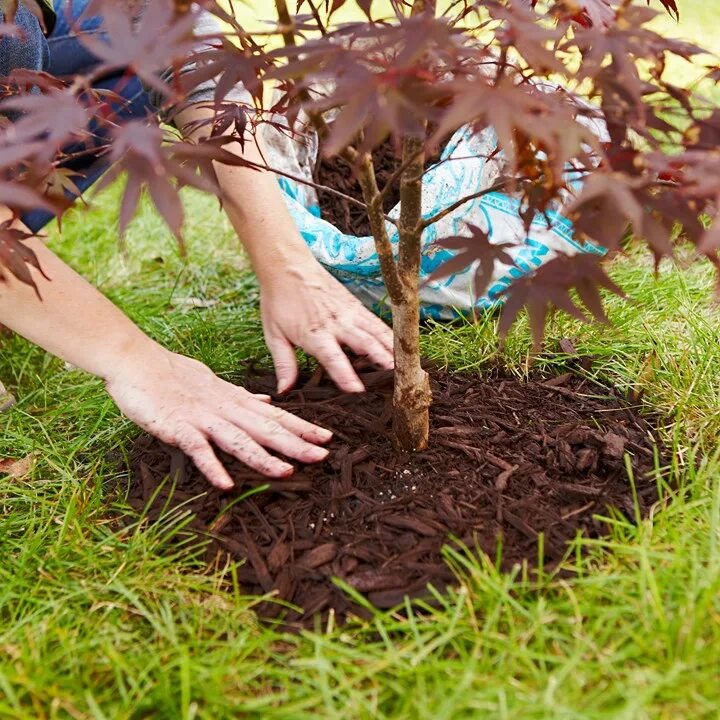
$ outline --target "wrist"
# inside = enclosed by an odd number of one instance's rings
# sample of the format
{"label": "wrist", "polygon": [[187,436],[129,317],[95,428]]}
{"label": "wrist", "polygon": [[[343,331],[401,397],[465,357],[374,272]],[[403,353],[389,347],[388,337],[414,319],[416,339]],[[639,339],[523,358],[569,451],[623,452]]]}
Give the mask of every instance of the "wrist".
{"label": "wrist", "polygon": [[275,246],[266,247],[262,252],[251,253],[251,262],[255,273],[262,287],[269,287],[279,283],[295,280],[302,281],[322,270],[321,266],[299,237],[300,247],[287,243],[279,243]]}
{"label": "wrist", "polygon": [[138,332],[122,339],[108,351],[107,358],[103,358],[100,371],[95,373],[103,379],[107,387],[120,381],[134,375],[147,373],[148,369],[160,362],[167,362],[171,353],[138,329]]}

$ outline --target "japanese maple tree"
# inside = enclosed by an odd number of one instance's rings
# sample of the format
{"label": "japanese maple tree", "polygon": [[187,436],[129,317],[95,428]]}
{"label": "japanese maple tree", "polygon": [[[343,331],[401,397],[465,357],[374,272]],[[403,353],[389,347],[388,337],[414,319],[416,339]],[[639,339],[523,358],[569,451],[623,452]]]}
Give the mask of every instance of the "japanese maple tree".
{"label": "japanese maple tree", "polygon": [[[97,76],[110,69],[128,68],[166,95],[168,107],[178,107],[192,86],[216,77],[217,87],[206,134],[193,142],[150,122],[115,123],[108,95],[92,91],[93,76],[60,81],[44,74],[18,73],[7,81],[11,96],[0,103],[0,112],[22,112],[21,118],[0,128],[0,201],[18,214],[30,207],[46,207],[61,215],[67,204],[64,191],[73,185],[61,148],[84,136],[89,115],[108,125],[105,152],[114,161],[110,177],[128,176],[121,208],[121,227],[132,218],[143,188],[179,238],[183,217],[177,189],[185,184],[219,194],[213,171],[214,163],[253,164],[227,149],[237,139],[247,143],[264,123],[301,136],[310,129],[318,134],[324,156],[340,156],[357,176],[375,243],[392,314],[395,343],[394,431],[401,449],[414,450],[427,446],[430,386],[420,358],[419,278],[422,234],[433,224],[485,193],[501,190],[520,198],[520,214],[526,225],[558,206],[574,220],[575,238],[617,253],[628,229],[652,251],[657,267],[678,242],[692,241],[698,254],[719,265],[720,224],[714,222],[720,197],[720,111],[691,90],[674,84],[665,69],[671,55],[702,62],[708,53],[691,43],[665,38],[648,25],[658,12],[643,2],[594,0],[446,0],[390,0],[388,6],[372,0],[298,0],[294,8],[275,0],[276,17],[263,31],[249,34],[226,7],[212,0],[196,3],[220,18],[224,30],[194,54],[190,34],[196,7],[187,2],[156,0],[137,26],[121,2],[96,0],[95,7],[102,8],[110,39],[91,48],[103,60]],[[523,307],[527,309],[536,344],[541,340],[548,311],[554,306],[579,318],[605,320],[600,291],[622,292],[605,272],[601,256],[583,253],[558,257],[508,287],[499,329],[505,333]],[[429,215],[423,212],[423,179],[427,160],[453,131],[466,126],[476,133],[493,127],[504,169],[494,184]],[[456,255],[433,275],[437,278],[477,263],[476,292],[485,290],[496,262],[511,264],[512,241],[493,242],[484,228],[472,226],[462,235],[437,241]],[[0,229],[0,270],[32,283],[26,264],[37,263],[20,232],[7,222]],[[380,187],[372,156],[388,140],[398,149],[398,169],[388,183]],[[225,98],[239,82],[253,95],[253,107],[241,108]],[[387,215],[385,205],[394,185],[399,187],[400,214]],[[195,64],[192,72],[158,75],[167,67],[180,67],[191,53]],[[354,5],[364,19],[342,22],[342,10]],[[708,64],[707,78],[719,81],[720,66]],[[678,14],[674,0],[658,0],[669,13]],[[601,137],[594,128],[599,119],[607,131]],[[13,3],[2,0],[11,17]],[[58,102],[64,110],[58,124]]]}

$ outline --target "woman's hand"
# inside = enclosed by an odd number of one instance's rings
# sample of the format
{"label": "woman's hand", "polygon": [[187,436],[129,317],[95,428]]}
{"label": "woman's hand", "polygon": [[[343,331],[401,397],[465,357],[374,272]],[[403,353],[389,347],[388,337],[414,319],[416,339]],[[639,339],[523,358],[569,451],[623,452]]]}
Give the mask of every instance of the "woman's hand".
{"label": "woman's hand", "polygon": [[264,447],[305,463],[322,461],[329,452],[320,445],[330,440],[332,432],[305,421],[270,404],[268,395],[254,395],[242,388],[222,380],[202,363],[166,350],[152,343],[141,353],[136,353],[117,371],[107,377],[106,388],[121,410],[129,419],[162,441],[178,447],[190,457],[212,485],[224,490],[232,488],[233,482],[214,452],[211,443],[264,475],[271,477],[285,477],[293,473],[293,466],[270,454]]}
{"label": "woman's hand", "polygon": [[393,338],[391,329],[369,310],[313,259],[303,267],[293,266],[286,267],[269,279],[261,280],[261,310],[265,338],[273,359],[278,380],[278,393],[290,389],[297,379],[298,371],[294,347],[299,347],[319,361],[339,388],[347,392],[362,392],[364,387],[343,349],[345,345],[356,354],[366,356],[379,367],[389,369],[393,367]]}

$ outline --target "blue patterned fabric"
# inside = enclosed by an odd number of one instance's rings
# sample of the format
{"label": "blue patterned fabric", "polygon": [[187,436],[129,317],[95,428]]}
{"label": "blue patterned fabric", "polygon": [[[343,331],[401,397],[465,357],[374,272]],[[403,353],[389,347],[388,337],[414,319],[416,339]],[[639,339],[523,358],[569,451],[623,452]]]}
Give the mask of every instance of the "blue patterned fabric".
{"label": "blue patterned fabric", "polygon": [[[545,215],[536,217],[527,234],[519,213],[520,201],[508,194],[493,192],[470,202],[427,229],[422,238],[421,279],[421,313],[425,318],[450,319],[469,314],[475,309],[490,308],[502,301],[502,293],[514,279],[529,273],[556,255],[581,252],[602,253],[602,249],[590,244],[582,245],[575,240],[572,223],[556,208]],[[303,185],[281,178],[280,182],[290,211],[304,239],[316,258],[354,293],[377,312],[383,312],[385,290],[373,238],[347,235],[320,217],[320,210]],[[458,200],[491,186],[502,170],[503,156],[497,153],[497,136],[489,129],[479,135],[465,128],[456,133],[446,147],[438,164],[428,170],[424,178],[423,217],[429,217]],[[514,242],[518,247],[509,253],[514,257],[515,267],[496,263],[491,283],[478,298],[474,298],[472,285],[477,263],[472,264],[464,271],[436,281],[427,282],[428,275],[455,254],[436,245],[438,238],[468,234],[467,224],[477,225],[490,235],[491,242]],[[397,248],[398,230],[389,222],[388,229],[393,246]],[[395,208],[390,217],[398,217],[399,209]]]}

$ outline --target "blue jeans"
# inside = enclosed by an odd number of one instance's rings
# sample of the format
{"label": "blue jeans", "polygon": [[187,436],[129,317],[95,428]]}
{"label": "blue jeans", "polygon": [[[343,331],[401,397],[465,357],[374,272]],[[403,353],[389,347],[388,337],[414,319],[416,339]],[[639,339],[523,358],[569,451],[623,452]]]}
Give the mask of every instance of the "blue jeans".
{"label": "blue jeans", "polygon": [[[23,38],[0,38],[0,76],[6,76],[15,68],[46,71],[56,76],[65,77],[88,72],[97,66],[99,60],[79,42],[78,36],[85,33],[100,33],[101,20],[98,16],[80,19],[89,4],[89,0],[53,0],[58,17],[56,25],[50,37],[45,38],[35,17],[21,5],[16,20],[23,32]],[[138,77],[118,73],[103,78],[93,86],[97,89],[111,90],[121,97],[122,101],[112,105],[115,120],[119,122],[144,118],[156,111]],[[87,143],[68,146],[62,152],[70,158],[61,165],[77,173],[73,180],[82,193],[86,190],[107,170],[108,164],[97,158]],[[27,212],[21,219],[34,232],[40,231],[53,217],[51,213],[40,209]],[[93,144],[102,147],[108,130],[93,123],[89,128],[93,134]],[[81,156],[73,158],[79,152],[83,152]]]}

